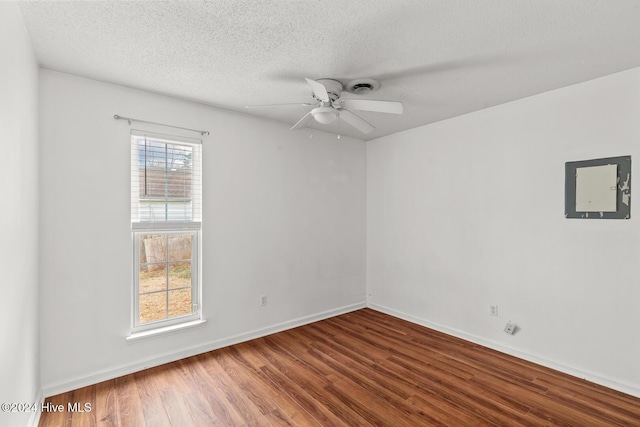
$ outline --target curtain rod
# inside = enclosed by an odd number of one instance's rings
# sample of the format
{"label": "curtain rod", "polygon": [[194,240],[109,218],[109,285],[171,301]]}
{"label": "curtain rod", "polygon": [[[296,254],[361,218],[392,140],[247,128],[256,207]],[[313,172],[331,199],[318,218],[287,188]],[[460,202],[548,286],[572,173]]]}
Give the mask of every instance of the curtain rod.
{"label": "curtain rod", "polygon": [[117,114],[112,117],[117,120],[127,120],[130,124],[135,121],[136,122],[152,124],[169,127],[179,129],[195,132],[199,133],[204,136],[204,135],[208,135],[211,133],[208,131],[204,131],[193,129],[176,126],[170,125],[154,122],[137,119],[119,116]]}

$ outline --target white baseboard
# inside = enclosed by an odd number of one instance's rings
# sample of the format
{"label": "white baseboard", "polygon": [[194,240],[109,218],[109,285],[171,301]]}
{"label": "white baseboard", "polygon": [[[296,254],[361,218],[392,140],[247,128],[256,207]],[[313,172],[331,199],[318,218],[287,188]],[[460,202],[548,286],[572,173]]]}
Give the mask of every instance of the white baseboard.
{"label": "white baseboard", "polygon": [[38,391],[38,392],[32,402],[36,403],[38,410],[31,413],[27,426],[30,427],[36,427],[38,426],[42,410],[40,410],[44,401],[44,397],[42,389]]}
{"label": "white baseboard", "polygon": [[640,386],[633,384],[620,381],[597,373],[575,369],[557,362],[532,354],[521,351],[484,338],[428,321],[418,317],[380,305],[372,303],[368,303],[368,307],[374,310],[444,333],[459,338],[520,358],[567,374],[582,379],[640,398]]}
{"label": "white baseboard", "polygon": [[163,354],[149,359],[115,367],[85,375],[67,381],[44,385],[41,394],[47,397],[84,387],[171,362],[203,353],[265,336],[353,311],[367,307],[366,302],[362,302],[353,304],[276,324],[244,333],[216,340],[177,351]]}

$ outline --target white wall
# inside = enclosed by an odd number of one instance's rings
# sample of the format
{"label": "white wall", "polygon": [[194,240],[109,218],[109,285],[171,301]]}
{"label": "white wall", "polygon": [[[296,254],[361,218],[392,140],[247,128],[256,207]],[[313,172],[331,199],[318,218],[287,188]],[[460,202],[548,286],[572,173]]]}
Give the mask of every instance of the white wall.
{"label": "white wall", "polygon": [[[42,380],[46,396],[120,374],[362,306],[365,302],[365,242],[366,148],[364,142],[314,131],[312,140],[306,130],[290,132],[286,124],[41,69],[41,199],[42,225],[41,252]],[[131,343],[125,342],[130,326],[132,266],[130,222],[129,124],[112,119],[114,114],[210,131],[203,145],[203,300],[205,327]],[[259,307],[259,295],[268,294],[268,306]],[[134,123],[133,128],[146,128]]]}
{"label": "white wall", "polygon": [[[367,144],[367,289],[370,306],[635,394],[640,396],[640,341],[637,330],[640,320],[640,204],[632,202],[631,220],[581,220],[564,218],[564,162],[625,155],[633,156],[633,186],[638,186],[640,151],[640,69],[636,69],[382,138]],[[508,319],[517,323],[521,330],[513,337],[501,332]],[[489,317],[489,305],[499,305],[499,317]]]}
{"label": "white wall", "polygon": [[[0,158],[0,287],[2,294],[0,301],[0,402],[35,402],[40,388],[38,330],[38,171],[37,133],[38,70],[35,58],[16,6],[12,3],[0,3],[0,150],[2,154]],[[22,426],[28,423],[31,413],[0,413],[0,426]]]}

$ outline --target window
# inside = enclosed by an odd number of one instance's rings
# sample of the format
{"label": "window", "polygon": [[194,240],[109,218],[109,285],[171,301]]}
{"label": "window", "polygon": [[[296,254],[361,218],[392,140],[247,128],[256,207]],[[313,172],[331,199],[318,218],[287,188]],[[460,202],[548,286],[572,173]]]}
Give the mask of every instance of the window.
{"label": "window", "polygon": [[133,239],[134,267],[133,317],[132,332],[138,332],[200,319],[200,276],[199,272],[201,217],[201,144],[199,140],[135,131],[131,133],[131,215]]}

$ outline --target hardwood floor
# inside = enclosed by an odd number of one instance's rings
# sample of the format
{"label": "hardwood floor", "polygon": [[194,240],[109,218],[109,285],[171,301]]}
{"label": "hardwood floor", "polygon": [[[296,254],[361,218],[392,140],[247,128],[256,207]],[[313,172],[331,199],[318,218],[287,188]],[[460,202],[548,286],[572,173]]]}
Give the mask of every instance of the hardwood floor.
{"label": "hardwood floor", "polygon": [[[368,425],[391,426],[598,426],[617,425],[640,426],[640,399],[579,379],[368,309],[364,309],[319,322],[164,365],[45,399],[55,405],[64,405],[65,412],[41,414],[40,426],[253,426],[349,426]],[[91,412],[66,412],[67,404],[91,402]]]}

